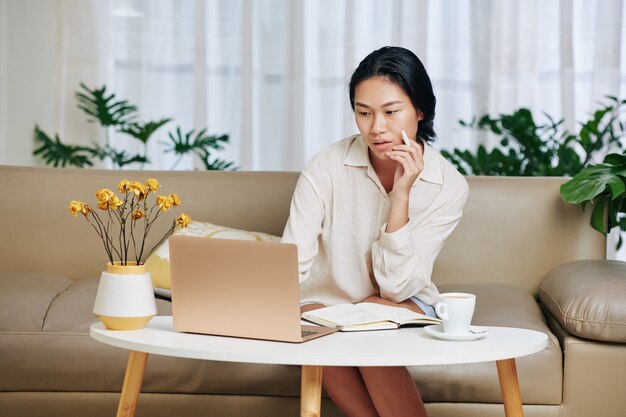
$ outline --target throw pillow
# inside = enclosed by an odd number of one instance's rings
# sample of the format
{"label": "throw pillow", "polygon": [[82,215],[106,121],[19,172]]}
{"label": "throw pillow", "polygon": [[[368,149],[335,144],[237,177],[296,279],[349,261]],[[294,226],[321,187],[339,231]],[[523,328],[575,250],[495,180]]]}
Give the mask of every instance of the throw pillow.
{"label": "throw pillow", "polygon": [[[267,241],[272,241],[276,242],[280,241],[280,237],[274,236],[266,233],[241,230],[205,222],[193,221],[185,228],[177,228],[172,235],[178,235],[197,236],[211,238],[220,238],[246,240]],[[171,298],[170,262],[168,239],[163,244],[158,247],[147,259],[145,263],[147,271],[150,272],[156,294],[167,298]]]}
{"label": "throw pillow", "polygon": [[551,314],[567,332],[580,337],[607,342],[626,343],[626,262],[611,260],[582,260],[564,263],[549,272],[542,281],[539,288],[539,296],[543,305],[549,310]]}

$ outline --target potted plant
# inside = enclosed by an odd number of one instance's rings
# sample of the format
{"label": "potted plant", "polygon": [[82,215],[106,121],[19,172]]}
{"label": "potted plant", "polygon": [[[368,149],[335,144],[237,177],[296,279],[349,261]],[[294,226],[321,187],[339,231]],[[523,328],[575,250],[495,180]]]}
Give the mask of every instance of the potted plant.
{"label": "potted plant", "polygon": [[[123,179],[118,185],[119,196],[110,189],[102,188],[95,193],[97,204],[96,208],[77,200],[70,201],[68,210],[75,218],[81,213],[93,228],[101,240],[109,261],[101,277],[93,311],[108,328],[115,330],[132,330],[142,328],[157,312],[150,273],[145,270],[144,258],[153,251],[146,251],[147,238],[155,221],[171,209],[180,205],[180,199],[176,194],[160,195],[156,193],[160,185],[156,179],[150,178],[144,183]],[[189,216],[181,212],[167,233],[152,249],[161,243],[177,227],[187,227],[190,221]]]}
{"label": "potted plant", "polygon": [[591,163],[603,157],[609,149],[623,150],[622,141],[625,135],[623,117],[626,101],[608,95],[606,101],[585,121],[580,123],[579,132],[570,133],[563,126],[563,119],[556,121],[545,112],[546,123],[537,123],[529,109],[521,108],[510,114],[501,114],[496,116],[484,115],[469,122],[459,121],[462,126],[489,132],[498,138],[500,146],[489,150],[483,145],[479,145],[476,152],[458,149],[440,151],[442,155],[447,159],[464,175],[544,176],[572,176]]}
{"label": "potted plant", "polygon": [[[100,88],[91,88],[81,82],[81,89],[75,95],[78,108],[86,114],[89,122],[95,122],[99,124],[104,134],[105,142],[104,146],[97,142],[84,146],[65,143],[56,133],[53,138],[36,125],[34,131],[34,137],[37,147],[32,153],[42,158],[45,163],[57,167],[73,166],[81,168],[92,167],[97,160],[110,162],[114,168],[121,168],[133,164],[140,164],[140,168],[150,161],[148,157],[148,143],[160,129],[171,122],[172,118],[162,118],[158,120],[140,121],[138,107],[125,100],[117,98],[115,93],[108,91],[105,84]],[[173,170],[185,155],[195,155],[204,165],[207,170],[225,170],[237,168],[232,161],[227,161],[213,155],[214,151],[224,150],[224,144],[229,142],[229,135],[209,135],[206,128],[198,132],[194,129],[184,132],[178,127],[173,131],[168,132],[167,140],[158,142],[164,147],[163,152],[173,153],[178,157],[171,168]],[[142,145],[142,153],[129,153],[126,149],[114,148],[110,137],[112,129],[130,139],[138,140]]]}
{"label": "potted plant", "polygon": [[[570,180],[562,185],[560,191],[563,200],[570,203],[582,205],[583,209],[590,203],[594,205],[591,220],[592,227],[598,231],[606,235],[615,227],[619,227],[622,231],[626,231],[626,153],[622,154],[613,153],[606,156],[602,163],[591,165],[581,171]],[[620,234],[617,245],[618,250],[623,243],[623,238]]]}

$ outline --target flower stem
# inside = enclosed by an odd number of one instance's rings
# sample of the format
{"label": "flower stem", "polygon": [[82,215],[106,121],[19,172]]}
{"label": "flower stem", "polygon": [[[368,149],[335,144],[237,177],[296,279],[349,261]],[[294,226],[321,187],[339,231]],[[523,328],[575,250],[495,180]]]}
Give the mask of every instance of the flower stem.
{"label": "flower stem", "polygon": [[[147,214],[146,216],[146,222],[144,223],[145,227],[144,234],[142,240],[139,256],[140,260],[143,256],[143,254],[145,246],[146,238],[154,222],[159,217],[162,212],[159,209],[154,216],[154,218],[150,219],[149,219]],[[153,212],[155,207],[157,207],[157,206],[156,202],[150,210],[150,214],[151,216]]]}
{"label": "flower stem", "polygon": [[169,230],[157,244],[155,244],[149,252],[150,253],[151,253],[162,243],[169,237],[174,230],[176,225],[176,223],[174,220],[174,224]]}
{"label": "flower stem", "polygon": [[112,220],[111,209],[107,210],[108,214],[108,218],[106,230],[106,234],[107,238],[110,243],[111,247],[118,257],[122,263],[122,265],[124,265],[122,257],[120,251],[118,251],[113,242],[111,229],[112,227]]}
{"label": "flower stem", "polygon": [[[89,223],[94,229],[101,239],[102,242],[104,246],[106,252],[111,263],[113,263],[113,259],[112,254],[106,243],[106,242],[102,233],[102,230],[99,223],[97,222],[96,221],[96,225],[94,225],[87,217],[87,220]],[[97,219],[98,222],[100,220],[99,219],[96,214],[93,219]]]}

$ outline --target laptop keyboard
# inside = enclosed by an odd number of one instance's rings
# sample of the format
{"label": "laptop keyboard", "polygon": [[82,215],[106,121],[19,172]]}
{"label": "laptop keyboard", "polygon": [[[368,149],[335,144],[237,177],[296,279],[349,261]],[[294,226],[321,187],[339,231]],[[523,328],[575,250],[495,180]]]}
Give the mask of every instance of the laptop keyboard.
{"label": "laptop keyboard", "polygon": [[314,331],[302,330],[301,332],[301,336],[304,337],[318,333]]}

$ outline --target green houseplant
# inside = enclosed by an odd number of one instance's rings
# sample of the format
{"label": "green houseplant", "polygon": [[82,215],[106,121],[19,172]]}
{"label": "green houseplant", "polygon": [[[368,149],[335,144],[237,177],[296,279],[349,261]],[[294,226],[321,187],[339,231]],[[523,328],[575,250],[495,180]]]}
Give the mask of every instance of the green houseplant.
{"label": "green houseplant", "polygon": [[[132,164],[140,164],[141,169],[149,161],[147,153],[148,143],[157,131],[171,122],[171,117],[153,121],[139,121],[138,107],[125,100],[118,99],[115,94],[107,91],[106,84],[99,88],[91,88],[81,82],[81,88],[75,95],[77,106],[88,116],[88,121],[98,123],[104,132],[105,145],[93,141],[89,147],[64,143],[56,134],[53,138],[36,125],[34,131],[34,137],[37,147],[32,153],[42,158],[46,164],[56,167],[72,166],[81,168],[93,166],[95,160],[109,160],[116,169]],[[178,157],[172,169],[178,164],[184,155],[193,154],[199,157],[207,170],[219,170],[236,169],[233,162],[211,157],[214,150],[222,150],[229,139],[228,135],[208,135],[205,128],[196,133],[194,129],[183,133],[179,126],[173,131],[168,132],[167,141],[160,142],[166,152],[172,152]],[[124,150],[113,147],[110,138],[112,128],[129,138],[140,141],[143,149],[141,153],[131,154]]]}
{"label": "green houseplant", "polygon": [[461,126],[490,132],[499,138],[501,146],[489,150],[481,144],[475,152],[457,149],[451,151],[443,150],[442,155],[455,165],[460,172],[466,175],[548,176],[573,176],[590,163],[600,158],[611,148],[623,150],[621,140],[624,136],[624,123],[619,118],[626,105],[626,101],[607,96],[606,101],[587,121],[580,123],[580,130],[574,135],[563,128],[563,120],[556,121],[545,113],[546,122],[538,125],[529,109],[521,108],[510,114],[501,114],[497,116],[484,115],[469,122],[460,121]]}
{"label": "green houseplant", "polygon": [[[619,227],[622,231],[626,231],[626,154],[617,154],[613,153],[606,156],[602,163],[591,165],[587,167],[561,186],[560,192],[564,201],[575,204],[581,204],[584,209],[589,202],[594,205],[591,220],[592,227],[605,235],[615,227]],[[623,243],[623,238],[620,234],[617,245],[618,250]]]}
{"label": "green houseplant", "polygon": [[[454,164],[461,173],[468,175],[549,176],[569,176],[573,178],[562,185],[560,192],[564,201],[581,205],[584,210],[587,204],[594,204],[591,220],[591,227],[606,235],[616,226],[626,232],[626,159],[623,142],[626,125],[621,114],[626,107],[626,101],[608,95],[605,100],[587,121],[580,123],[580,129],[575,135],[563,129],[563,120],[556,121],[545,113],[546,123],[537,125],[530,110],[522,108],[510,114],[501,114],[495,117],[485,115],[468,122],[459,121],[461,125],[470,128],[489,131],[499,137],[501,146],[490,150],[480,144],[475,153],[465,150],[442,151],[442,155]],[[617,243],[617,250],[621,247],[624,239],[620,236]],[[603,156],[607,155],[602,163],[593,164]]]}

